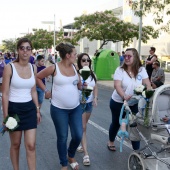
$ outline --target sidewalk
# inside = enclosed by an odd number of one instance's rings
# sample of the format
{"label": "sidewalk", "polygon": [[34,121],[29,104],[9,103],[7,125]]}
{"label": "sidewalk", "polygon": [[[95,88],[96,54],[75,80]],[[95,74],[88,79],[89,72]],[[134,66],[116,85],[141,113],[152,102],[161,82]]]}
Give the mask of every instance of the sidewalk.
{"label": "sidewalk", "polygon": [[[97,83],[99,87],[108,88],[113,90],[114,88],[114,81],[112,80],[98,80]],[[170,73],[165,73],[165,84],[170,84]]]}
{"label": "sidewalk", "polygon": [[107,80],[109,81],[105,80],[98,80],[97,83],[98,87],[108,88],[113,90],[114,88],[114,81],[112,80]]}

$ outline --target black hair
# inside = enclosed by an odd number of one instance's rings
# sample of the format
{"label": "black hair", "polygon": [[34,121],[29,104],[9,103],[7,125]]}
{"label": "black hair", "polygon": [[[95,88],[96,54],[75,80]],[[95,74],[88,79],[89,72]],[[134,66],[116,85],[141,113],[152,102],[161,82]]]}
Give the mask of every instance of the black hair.
{"label": "black hair", "polygon": [[81,64],[82,57],[85,55],[88,56],[89,60],[90,58],[89,66],[91,74],[92,80],[94,79],[96,83],[96,81],[97,81],[95,76],[92,70],[91,69],[91,61],[90,56],[86,53],[81,53],[77,56],[78,58],[77,62],[78,70],[79,73],[79,70],[83,68]]}
{"label": "black hair", "polygon": [[155,52],[156,50],[156,48],[154,47],[150,47],[150,50]]}
{"label": "black hair", "polygon": [[158,65],[156,66],[160,66],[160,63],[157,59],[153,64]]}
{"label": "black hair", "polygon": [[18,50],[22,43],[28,42],[29,43],[31,48],[32,48],[32,44],[30,40],[27,38],[23,38],[19,39],[19,40],[17,44],[17,50]]}
{"label": "black hair", "polygon": [[44,59],[44,56],[42,55],[38,55],[36,60],[39,61],[42,59]]}
{"label": "black hair", "polygon": [[[22,43],[28,42],[30,44],[31,50],[33,47],[31,41],[29,39],[24,37],[24,38],[19,39],[17,43],[17,50],[19,50],[19,46],[20,47]],[[19,62],[19,54],[18,56],[15,61],[15,62]]]}

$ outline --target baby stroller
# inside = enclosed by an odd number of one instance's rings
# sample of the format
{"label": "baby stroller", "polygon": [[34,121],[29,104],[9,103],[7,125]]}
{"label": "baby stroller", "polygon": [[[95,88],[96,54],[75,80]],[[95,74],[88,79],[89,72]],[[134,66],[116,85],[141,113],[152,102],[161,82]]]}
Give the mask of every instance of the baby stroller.
{"label": "baby stroller", "polygon": [[137,134],[139,137],[141,141],[142,147],[141,145],[140,150],[133,151],[130,155],[128,159],[128,169],[131,170],[169,170],[170,168],[170,124],[167,124],[161,120],[163,117],[170,116],[170,85],[162,85],[162,86],[156,89],[153,96],[150,98],[149,107],[149,123],[147,127],[144,123],[144,119],[143,114],[145,109],[146,101],[142,96],[139,100],[138,105],[139,112],[140,113],[136,114],[135,119],[133,119],[133,122],[129,122],[129,126],[136,129]]}

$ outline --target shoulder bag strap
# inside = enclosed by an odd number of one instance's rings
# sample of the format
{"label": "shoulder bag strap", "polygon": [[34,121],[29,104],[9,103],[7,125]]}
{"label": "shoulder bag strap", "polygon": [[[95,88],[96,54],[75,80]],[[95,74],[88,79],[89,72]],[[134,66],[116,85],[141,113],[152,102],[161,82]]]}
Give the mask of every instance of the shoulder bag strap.
{"label": "shoulder bag strap", "polygon": [[9,85],[11,84],[11,80],[13,75],[13,68],[10,62],[9,64],[11,67],[11,74],[10,78]]}
{"label": "shoulder bag strap", "polygon": [[53,81],[54,74],[56,70],[56,64],[54,64],[55,67],[53,72],[51,76],[52,76],[52,82],[51,91],[51,95],[52,93]]}

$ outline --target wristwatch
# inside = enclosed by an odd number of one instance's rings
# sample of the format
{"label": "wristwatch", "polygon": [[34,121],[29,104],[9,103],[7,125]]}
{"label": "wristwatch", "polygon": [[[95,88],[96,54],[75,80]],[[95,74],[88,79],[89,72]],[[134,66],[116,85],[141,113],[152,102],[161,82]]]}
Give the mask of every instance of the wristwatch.
{"label": "wristwatch", "polygon": [[49,91],[46,87],[44,91],[46,93],[48,91]]}
{"label": "wristwatch", "polygon": [[96,98],[98,101],[98,97],[96,96],[94,96],[94,100]]}

